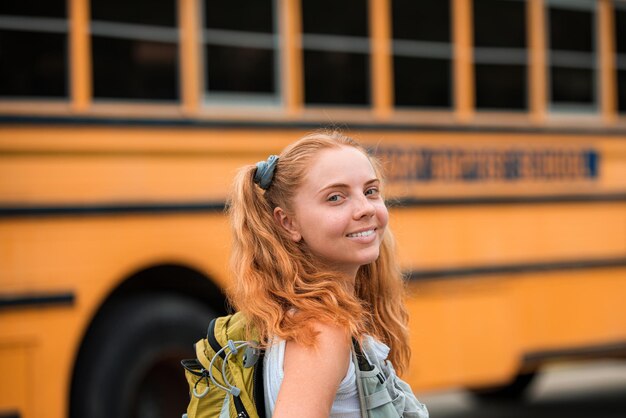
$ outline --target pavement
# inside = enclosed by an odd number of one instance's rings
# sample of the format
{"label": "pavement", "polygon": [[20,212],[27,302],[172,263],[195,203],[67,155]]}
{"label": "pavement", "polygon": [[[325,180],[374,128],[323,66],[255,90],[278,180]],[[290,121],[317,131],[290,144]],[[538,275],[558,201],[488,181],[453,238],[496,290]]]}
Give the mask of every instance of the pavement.
{"label": "pavement", "polygon": [[603,360],[583,363],[568,363],[549,366],[545,368],[532,384],[525,400],[519,402],[487,403],[478,401],[464,390],[452,390],[443,392],[417,393],[418,398],[427,405],[431,418],[557,418],[626,418],[626,360]]}

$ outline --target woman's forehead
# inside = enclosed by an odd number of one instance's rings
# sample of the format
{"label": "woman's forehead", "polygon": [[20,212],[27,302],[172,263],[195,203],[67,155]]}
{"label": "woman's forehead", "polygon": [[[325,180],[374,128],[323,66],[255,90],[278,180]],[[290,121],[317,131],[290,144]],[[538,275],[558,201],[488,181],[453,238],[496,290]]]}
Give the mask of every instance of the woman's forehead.
{"label": "woman's forehead", "polygon": [[325,185],[328,183],[356,183],[369,181],[376,177],[376,173],[368,157],[359,149],[352,147],[343,146],[338,148],[330,148],[322,150],[318,154],[311,162],[307,170],[306,182],[313,186]]}

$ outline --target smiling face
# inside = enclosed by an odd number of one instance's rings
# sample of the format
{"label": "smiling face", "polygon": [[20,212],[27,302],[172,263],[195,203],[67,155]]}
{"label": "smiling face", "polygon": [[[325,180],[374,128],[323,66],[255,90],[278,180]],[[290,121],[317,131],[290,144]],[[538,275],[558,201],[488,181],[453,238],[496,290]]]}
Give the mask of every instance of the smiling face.
{"label": "smiling face", "polygon": [[288,215],[281,207],[274,210],[275,219],[287,230],[293,241],[302,241],[313,255],[331,268],[355,277],[359,267],[372,262],[378,258],[383,236],[388,220],[388,213],[380,192],[380,182],[367,156],[354,147],[343,146],[321,150],[311,162],[302,185],[298,189],[291,203],[292,208]]}

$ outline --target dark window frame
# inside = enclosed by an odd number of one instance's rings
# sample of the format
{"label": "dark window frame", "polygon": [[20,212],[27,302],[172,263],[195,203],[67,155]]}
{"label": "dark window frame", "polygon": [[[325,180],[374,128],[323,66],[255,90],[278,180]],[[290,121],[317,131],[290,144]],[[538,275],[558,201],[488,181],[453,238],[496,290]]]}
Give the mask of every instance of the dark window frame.
{"label": "dark window frame", "polygon": [[[624,99],[624,103],[619,102],[619,74],[620,72],[624,74],[624,83],[626,84],[626,50],[622,52],[617,50],[617,38],[618,34],[617,27],[617,19],[615,19],[614,24],[616,25],[614,29],[615,33],[613,34],[615,38],[615,55],[616,87],[617,92],[616,103],[616,110],[618,114],[623,117],[626,116],[626,99]],[[626,27],[626,2],[614,2],[614,16],[616,17],[618,11],[625,15],[624,24]],[[621,88],[626,89],[626,85]],[[622,40],[625,45],[626,42]]]}
{"label": "dark window frame", "polygon": [[[127,41],[141,41],[170,44],[174,45],[177,51],[176,55],[174,72],[176,97],[172,99],[136,98],[116,97],[102,97],[96,96],[95,89],[95,52],[93,46],[91,51],[92,77],[92,100],[94,104],[105,103],[139,103],[143,104],[182,105],[182,96],[181,47],[178,20],[176,20],[174,26],[158,25],[149,25],[137,23],[118,22],[95,19],[92,14],[89,18],[91,43],[95,43],[95,38],[103,38]],[[174,0],[174,4],[178,4],[178,0]]]}
{"label": "dark window frame", "polygon": [[[473,49],[473,65],[474,101],[474,109],[478,112],[500,112],[520,114],[528,113],[530,109],[530,68],[528,56],[529,50],[528,42],[527,38],[529,27],[526,11],[528,0],[497,0],[504,1],[522,3],[524,10],[524,47],[505,47],[483,46],[476,46],[476,42],[474,42]],[[520,108],[492,107],[479,107],[478,102],[478,86],[477,65],[490,66],[520,66],[524,67],[525,81],[525,88],[524,107]],[[472,27],[475,36],[475,14],[473,10],[472,15],[473,18]]]}
{"label": "dark window frame", "polygon": [[[598,41],[598,29],[597,25],[598,11],[597,3],[584,0],[545,0],[546,22],[546,93],[548,114],[561,114],[568,113],[597,115],[600,110],[600,81]],[[555,50],[551,48],[550,29],[550,8],[565,10],[577,10],[591,13],[591,37],[592,53],[564,50]],[[552,91],[553,84],[552,73],[553,68],[590,70],[592,74],[591,80],[592,102],[588,104],[582,103],[572,104],[564,102],[554,101]]]}
{"label": "dark window frame", "polygon": [[[454,41],[453,36],[454,26],[453,9],[452,0],[449,0],[449,6],[448,21],[449,29],[447,41],[420,40],[410,39],[396,38],[392,30],[390,35],[391,47],[392,45],[390,58],[394,66],[392,77],[392,89],[394,96],[393,108],[398,111],[423,111],[446,112],[454,111],[454,91],[455,87],[454,78]],[[446,60],[448,63],[449,74],[447,88],[448,92],[447,105],[430,105],[398,104],[396,96],[396,57],[399,59],[411,59],[413,58],[437,61]],[[391,24],[394,25],[392,12],[390,17],[392,20]]]}
{"label": "dark window frame", "polygon": [[13,15],[0,15],[0,30],[17,33],[21,32],[26,33],[44,34],[47,33],[60,34],[65,36],[65,60],[64,95],[54,96],[56,95],[6,95],[0,96],[0,101],[45,101],[57,103],[68,103],[72,101],[71,92],[71,79],[70,74],[71,70],[69,17],[67,8],[65,9],[66,17],[21,16]]}
{"label": "dark window frame", "polygon": [[[302,30],[301,34],[302,44],[302,80],[303,106],[308,109],[331,108],[353,109],[360,110],[369,110],[373,109],[373,75],[371,65],[371,30],[369,20],[369,15],[370,11],[366,1],[365,5],[366,27],[367,33],[363,36],[341,34],[307,33],[304,27],[304,16],[302,16]],[[341,54],[361,54],[365,56],[366,67],[365,72],[367,90],[366,95],[366,103],[361,104],[347,103],[317,103],[315,102],[307,103],[306,74],[306,65],[305,56],[307,52],[318,53],[333,52]]]}
{"label": "dark window frame", "polygon": [[[280,41],[280,17],[278,0],[272,0],[273,32],[271,34],[260,32],[231,30],[225,29],[212,29],[206,27],[206,0],[201,0],[200,5],[201,25],[200,30],[201,40],[200,44],[201,52],[200,77],[199,87],[203,105],[207,107],[217,106],[252,107],[261,107],[278,108],[284,105],[283,93],[282,70],[281,62],[283,51]],[[211,58],[207,54],[208,45],[227,47],[237,47],[273,50],[274,78],[273,76],[274,93],[230,92],[209,91],[210,80],[208,80],[208,63]]]}

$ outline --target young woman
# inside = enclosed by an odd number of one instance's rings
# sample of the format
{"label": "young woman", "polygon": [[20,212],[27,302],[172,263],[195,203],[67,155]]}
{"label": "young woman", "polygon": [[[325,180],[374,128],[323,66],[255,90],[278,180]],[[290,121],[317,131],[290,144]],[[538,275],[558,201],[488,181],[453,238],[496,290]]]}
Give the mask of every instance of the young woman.
{"label": "young woman", "polygon": [[407,330],[407,313],[403,304],[404,288],[401,274],[394,258],[393,239],[388,226],[388,214],[383,198],[381,173],[375,160],[354,140],[334,131],[311,134],[288,146],[280,155],[244,168],[237,174],[229,207],[234,237],[232,259],[232,268],[236,283],[229,296],[233,306],[244,314],[259,334],[262,345],[266,348],[264,375],[266,415],[277,418],[286,417],[361,417],[361,410],[368,407],[358,393],[358,370],[353,341],[364,357],[398,384],[390,390],[398,416],[428,417],[427,410],[415,398],[406,384],[396,377],[394,368],[401,372],[407,368],[410,355]]}

